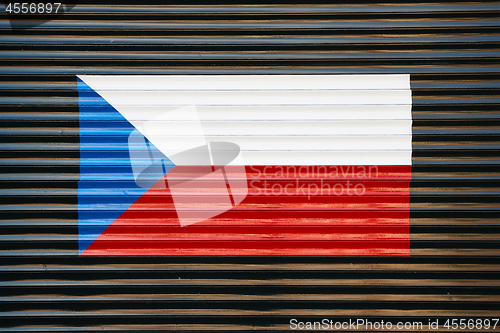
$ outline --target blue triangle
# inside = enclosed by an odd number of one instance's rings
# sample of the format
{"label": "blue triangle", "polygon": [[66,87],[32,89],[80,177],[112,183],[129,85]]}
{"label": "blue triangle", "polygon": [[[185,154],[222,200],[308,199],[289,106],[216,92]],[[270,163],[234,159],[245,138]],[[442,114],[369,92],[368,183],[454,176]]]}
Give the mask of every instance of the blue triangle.
{"label": "blue triangle", "polygon": [[[113,107],[103,98],[78,77],[77,86],[79,96],[80,148],[80,179],[78,183],[78,201],[79,255],[83,252],[102,232],[154,184],[159,179],[175,165],[139,132]],[[149,166],[147,176],[138,181],[137,174]]]}

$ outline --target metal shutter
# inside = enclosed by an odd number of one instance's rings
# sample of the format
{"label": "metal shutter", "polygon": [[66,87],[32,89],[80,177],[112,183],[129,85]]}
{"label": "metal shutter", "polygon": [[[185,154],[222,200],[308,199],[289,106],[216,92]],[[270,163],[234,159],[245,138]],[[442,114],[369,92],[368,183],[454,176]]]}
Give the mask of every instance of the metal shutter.
{"label": "metal shutter", "polygon": [[[62,17],[33,28],[12,30],[6,17],[1,18],[0,85],[0,183],[1,273],[2,331],[87,332],[104,329],[122,331],[213,331],[289,330],[292,317],[302,321],[365,319],[374,321],[423,322],[425,331],[428,319],[467,318],[491,318],[499,315],[498,213],[499,183],[499,85],[500,6],[497,2],[387,3],[338,4],[270,3],[261,1],[251,4],[145,6],[129,3],[122,5],[81,2]],[[77,256],[77,182],[79,178],[78,101],[75,74],[369,74],[410,73],[413,98],[413,165],[411,189],[411,256],[406,258],[368,257],[219,257],[96,258]]]}

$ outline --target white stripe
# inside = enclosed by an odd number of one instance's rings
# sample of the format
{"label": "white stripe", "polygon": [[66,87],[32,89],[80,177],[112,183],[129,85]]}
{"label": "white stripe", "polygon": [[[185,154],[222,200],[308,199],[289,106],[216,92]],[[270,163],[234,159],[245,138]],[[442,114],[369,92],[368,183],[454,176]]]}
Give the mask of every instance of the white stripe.
{"label": "white stripe", "polygon": [[411,151],[360,151],[338,152],[321,152],[299,151],[283,151],[279,152],[273,151],[242,151],[243,159],[247,165],[411,165]]}
{"label": "white stripe", "polygon": [[[206,122],[202,122],[203,133],[208,136],[236,136],[240,135],[249,136],[262,136],[275,135],[298,136],[322,135],[326,136],[349,135],[407,135],[411,134],[411,120],[374,120],[372,121],[309,121],[305,122],[293,121],[230,121],[224,122],[220,121]],[[148,135],[152,136],[176,136],[181,137],[190,135],[190,128],[195,125],[193,122],[175,121],[159,121],[149,130]]]}
{"label": "white stripe", "polygon": [[[282,150],[295,150],[314,151],[323,150],[338,151],[375,150],[379,151],[388,150],[404,150],[411,151],[412,145],[412,139],[411,135],[402,135],[396,138],[395,136],[372,136],[368,137],[356,136],[337,136],[333,137],[325,136],[310,136],[306,138],[302,136],[235,136],[230,137],[212,136],[206,136],[208,142],[223,142],[229,140],[250,151],[254,150],[256,151],[260,150],[265,146],[267,150],[271,151]],[[183,140],[189,139],[184,136]]]}
{"label": "white stripe", "polygon": [[258,75],[254,76],[80,76],[84,81],[114,107],[168,157],[208,142],[232,142],[240,145],[243,161],[236,162],[251,165],[410,165],[412,145],[411,92],[409,84],[409,75],[365,75],[281,76]]}
{"label": "white stripe", "polygon": [[82,75],[78,76],[95,90],[140,90],[144,91],[207,90],[288,90],[335,89],[364,90],[368,89],[387,90],[410,90],[410,84],[409,75],[405,74],[389,75],[219,75],[197,75],[147,76],[102,76]]}
{"label": "white stripe", "polygon": [[[236,135],[232,136],[205,136],[206,142],[223,142],[230,141],[239,145],[247,150],[261,150],[264,145],[267,150],[290,150],[294,149],[315,151],[320,150],[382,150],[411,150],[412,146],[412,139],[411,135],[391,136],[376,136],[372,135],[368,136],[352,136],[348,135],[342,136],[310,136],[306,137],[302,136],[243,136]],[[191,147],[199,146],[198,141],[199,137],[183,136],[164,136],[157,139],[163,138],[172,142],[177,140],[181,140]],[[133,149],[135,147],[129,146]]]}
{"label": "white stripe", "polygon": [[411,104],[411,92],[407,90],[303,90],[295,91],[291,90],[285,91],[281,90],[243,91],[108,91],[102,90],[97,92],[112,105],[117,108],[123,105],[150,106],[194,105],[198,106],[207,105],[230,105],[235,106],[246,105],[362,105]]}
{"label": "white stripe", "polygon": [[[240,106],[197,106],[198,116],[201,121],[236,121],[269,120],[279,121],[284,119],[291,120],[299,120],[303,121],[314,120],[383,120],[391,119],[396,120],[411,119],[411,105],[331,105],[271,106],[267,105],[251,106],[244,105]],[[146,121],[167,112],[175,110],[184,105],[179,105],[171,107],[159,106],[132,106],[124,105],[119,107],[123,113],[128,115],[129,121]],[[189,120],[188,115],[183,119],[178,117],[178,120]]]}

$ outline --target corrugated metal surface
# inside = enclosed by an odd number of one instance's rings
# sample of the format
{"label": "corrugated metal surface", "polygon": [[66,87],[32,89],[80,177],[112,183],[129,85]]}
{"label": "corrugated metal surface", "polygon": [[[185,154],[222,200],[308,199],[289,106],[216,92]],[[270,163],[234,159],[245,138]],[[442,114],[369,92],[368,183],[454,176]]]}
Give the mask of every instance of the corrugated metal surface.
{"label": "corrugated metal surface", "polygon": [[[304,5],[299,4],[195,6],[183,5],[150,7],[78,4],[70,13],[34,29],[12,31],[7,20],[0,20],[0,36],[1,172],[1,324],[5,331],[90,331],[102,329],[129,330],[221,330],[288,329],[290,318],[317,319],[366,318],[427,323],[427,318],[470,318],[499,316],[498,211],[499,182],[499,22],[500,4],[495,2],[444,3]],[[410,73],[413,98],[413,163],[411,193],[411,257],[407,258],[279,258],[77,258],[77,182],[79,178],[78,110],[75,74],[361,74],[365,73]]]}
{"label": "corrugated metal surface", "polygon": [[94,76],[78,76],[80,117],[79,246],[82,255],[317,255],[410,255],[409,232],[412,132],[410,77],[406,75],[207,75]]}

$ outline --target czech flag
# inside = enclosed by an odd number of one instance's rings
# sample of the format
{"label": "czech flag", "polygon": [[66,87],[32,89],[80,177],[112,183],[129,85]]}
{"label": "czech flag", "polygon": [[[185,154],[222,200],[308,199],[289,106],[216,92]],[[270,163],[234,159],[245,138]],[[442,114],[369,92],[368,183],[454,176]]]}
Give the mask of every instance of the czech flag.
{"label": "czech flag", "polygon": [[79,233],[80,256],[410,256],[409,228],[412,145],[411,89],[409,74],[396,75],[264,75],[78,76],[80,119],[80,179],[78,187]]}

